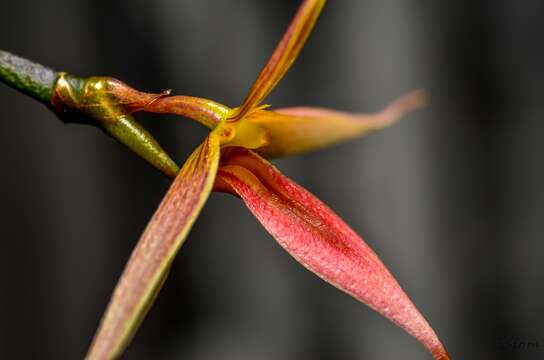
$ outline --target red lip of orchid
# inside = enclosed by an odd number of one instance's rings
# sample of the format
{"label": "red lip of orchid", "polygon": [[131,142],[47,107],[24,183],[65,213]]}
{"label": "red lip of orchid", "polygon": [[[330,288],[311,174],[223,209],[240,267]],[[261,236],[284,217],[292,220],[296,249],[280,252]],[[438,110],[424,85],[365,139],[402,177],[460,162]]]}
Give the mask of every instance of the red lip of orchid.
{"label": "red lip of orchid", "polygon": [[243,104],[235,109],[204,99],[182,96],[147,96],[145,102],[129,104],[133,109],[161,113],[175,113],[195,119],[212,129],[207,138],[188,158],[153,216],[135,248],[114,292],[87,356],[88,359],[112,359],[120,355],[134,334],[165,280],[172,261],[183,243],[212,190],[230,193],[240,198],[280,245],[306,268],[334,286],[347,293],[392,321],[419,341],[436,359],[447,360],[449,356],[435,333],[378,257],[359,236],[330,209],[309,192],[283,175],[260,155],[270,158],[305,152],[359,136],[367,132],[382,128],[397,120],[404,114],[422,105],[422,92],[409,93],[378,113],[371,115],[357,115],[316,108],[292,108],[273,111],[265,110],[260,104],[285,74],[298,55],[325,5],[325,0],[304,0],[272,56],[251,88]]}

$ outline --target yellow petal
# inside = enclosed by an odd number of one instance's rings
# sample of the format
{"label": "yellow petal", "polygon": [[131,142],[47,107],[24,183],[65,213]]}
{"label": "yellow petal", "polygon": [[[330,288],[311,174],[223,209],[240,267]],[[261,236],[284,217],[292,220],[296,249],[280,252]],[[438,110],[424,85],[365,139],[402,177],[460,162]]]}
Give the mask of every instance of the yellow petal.
{"label": "yellow petal", "polygon": [[313,28],[322,9],[325,4],[326,0],[304,0],[280,42],[269,60],[252,86],[243,104],[234,111],[230,118],[231,121],[239,120],[260,104],[285,74],[297,57]]}
{"label": "yellow petal", "polygon": [[354,114],[320,108],[311,108],[303,107],[279,109],[275,111],[258,111],[251,114],[246,118],[246,122],[258,125],[266,131],[268,136],[268,144],[254,151],[268,158],[273,158],[297,154],[315,150],[352,139],[383,128],[400,119],[403,115],[424,105],[425,101],[424,91],[416,90],[401,97],[379,112],[372,114]]}
{"label": "yellow petal", "polygon": [[212,132],[207,138],[191,155],[183,166],[137,244],[117,285],[88,354],[86,359],[111,359],[119,357],[138,327],[154,299],[167,275],[170,265],[211,192],[216,175],[220,156],[220,138]]}

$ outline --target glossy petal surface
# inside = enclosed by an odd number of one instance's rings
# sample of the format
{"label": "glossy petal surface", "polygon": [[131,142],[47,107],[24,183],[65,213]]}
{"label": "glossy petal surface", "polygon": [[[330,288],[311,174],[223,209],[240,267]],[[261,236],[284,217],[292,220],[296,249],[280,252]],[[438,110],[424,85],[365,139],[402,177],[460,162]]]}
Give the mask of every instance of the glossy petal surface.
{"label": "glossy petal surface", "polygon": [[265,160],[248,150],[233,149],[225,155],[218,172],[217,189],[234,193],[242,199],[251,211],[283,248],[305,267],[326,281],[349,294],[391,320],[421,342],[433,355],[437,359],[448,359],[447,353],[433,330],[377,256],[359,236],[330,209],[310,193],[283,175]]}
{"label": "glossy petal surface", "polygon": [[245,121],[258,125],[263,128],[269,138],[269,144],[255,151],[268,158],[274,158],[308,152],[359,137],[388,126],[400,119],[405,114],[422,106],[425,102],[425,97],[423,91],[413,91],[399,98],[377,113],[369,114],[356,114],[321,108],[303,107],[298,107],[279,109],[272,111],[263,110],[254,112],[247,117]]}
{"label": "glossy petal surface", "polygon": [[246,98],[243,103],[230,117],[231,120],[239,120],[242,118],[263,101],[289,69],[301,50],[313,28],[325,4],[326,0],[304,0],[284,35],[268,62],[265,66],[252,86]]}
{"label": "glossy petal surface", "polygon": [[118,357],[136,330],[165,279],[170,265],[202,208],[210,193],[216,176],[220,153],[219,138],[212,132],[206,139],[190,156],[178,174],[137,244],[118,283],[86,359],[109,359]]}

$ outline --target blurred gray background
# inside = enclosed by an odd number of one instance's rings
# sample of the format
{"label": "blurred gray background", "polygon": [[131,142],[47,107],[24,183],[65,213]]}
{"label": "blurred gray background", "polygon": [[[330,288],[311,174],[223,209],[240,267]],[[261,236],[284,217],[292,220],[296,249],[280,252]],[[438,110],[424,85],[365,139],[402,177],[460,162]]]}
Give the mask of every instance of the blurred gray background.
{"label": "blurred gray background", "polygon": [[[408,90],[423,87],[431,94],[431,104],[388,130],[334,148],[276,162],[280,169],[329,204],[376,250],[443,340],[454,359],[544,359],[544,273],[543,269],[544,135],[544,3],[540,1],[410,1],[330,0],[314,33],[295,66],[267,101],[277,106],[316,105],[354,111],[374,111]],[[168,187],[170,181],[94,128],[63,124],[41,105],[1,84],[0,101],[2,167],[0,179],[1,215],[0,359],[82,359],[113,288],[138,237]],[[277,245],[237,198],[214,193],[174,264],[170,278],[124,359],[429,359],[419,344],[395,326],[305,270]],[[281,36],[299,2],[266,0],[134,1],[3,1],[0,28],[0,48],[77,75],[112,75],[142,90],[157,91],[172,87],[174,93],[206,97],[233,106],[238,105]],[[206,135],[206,129],[186,119],[166,116],[138,116],[180,163]],[[532,349],[522,349],[522,342],[536,342]]]}

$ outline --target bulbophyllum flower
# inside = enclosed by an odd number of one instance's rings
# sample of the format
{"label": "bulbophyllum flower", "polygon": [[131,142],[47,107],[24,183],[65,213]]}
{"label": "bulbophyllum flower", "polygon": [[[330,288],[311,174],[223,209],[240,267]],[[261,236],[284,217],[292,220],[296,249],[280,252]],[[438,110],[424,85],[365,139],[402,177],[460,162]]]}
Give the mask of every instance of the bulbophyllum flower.
{"label": "bulbophyllum flower", "polygon": [[342,219],[313,195],[280,172],[265,159],[309,151],[355,137],[390,124],[422,104],[422,94],[418,92],[409,93],[376,114],[368,115],[351,114],[325,109],[300,107],[269,111],[261,103],[287,71],[298,55],[325,4],[325,0],[304,0],[272,56],[254,83],[242,105],[233,109],[209,100],[194,97],[145,94],[121,85],[108,87],[108,93],[117,98],[130,99],[122,104],[124,109],[184,115],[209,127],[211,131],[202,143],[187,159],[138,242],[118,283],[87,356],[88,359],[109,359],[118,357],[131,339],[164,282],[172,262],[211,192],[227,192],[241,199],[255,216],[284,249],[306,268],[334,286],[352,296],[392,321],[422,343],[435,359],[449,359],[445,349],[432,329],[375,253]]}

